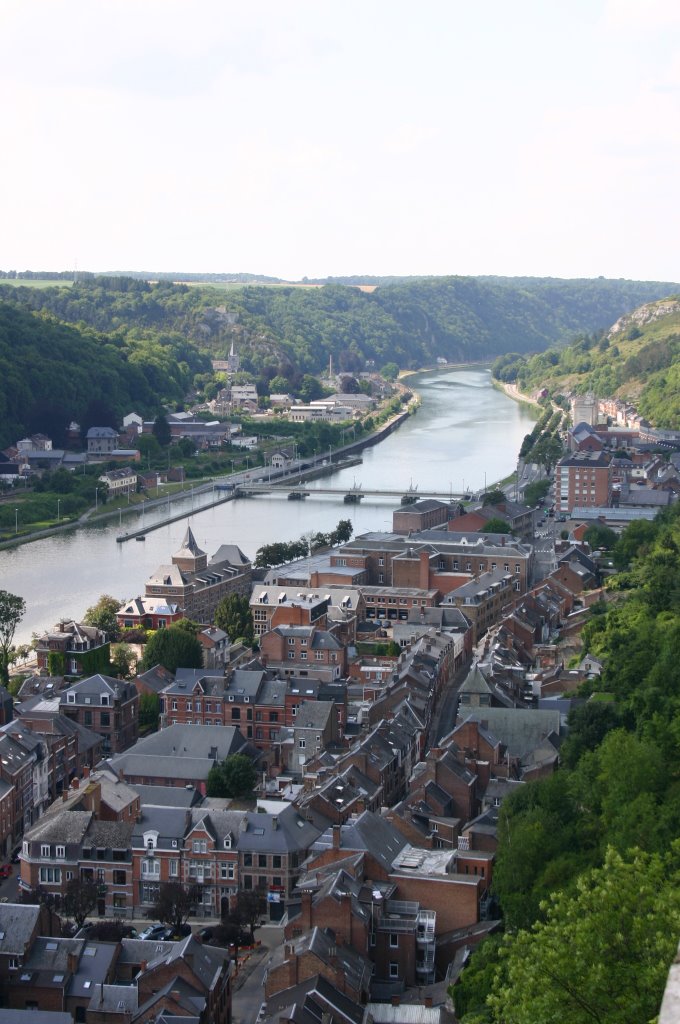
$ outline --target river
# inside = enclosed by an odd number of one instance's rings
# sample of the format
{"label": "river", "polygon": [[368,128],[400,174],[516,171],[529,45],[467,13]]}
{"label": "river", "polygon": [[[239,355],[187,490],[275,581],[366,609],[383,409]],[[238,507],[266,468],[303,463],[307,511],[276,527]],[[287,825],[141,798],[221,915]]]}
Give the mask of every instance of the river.
{"label": "river", "polygon": [[[54,536],[0,552],[0,588],[25,597],[28,608],[15,637],[16,644],[29,642],[32,633],[45,631],[62,618],[77,618],[105,592],[124,600],[142,593],[146,579],[159,565],[169,563],[190,523],[198,543],[211,555],[222,543],[236,543],[251,559],[260,546],[275,540],[293,540],[310,531],[330,531],[341,518],[351,518],[355,533],[390,528],[395,499],[365,498],[358,505],[345,505],[336,496],[313,496],[315,486],[351,487],[355,481],[368,489],[407,489],[411,486],[441,491],[477,490],[512,473],[523,436],[534,426],[528,410],[492,387],[490,371],[476,368],[420,373],[408,382],[421,395],[421,408],[380,444],[363,452],[363,464],[305,484],[312,493],[306,500],[294,502],[267,496],[233,501],[192,514],[189,518],[149,532],[145,542],[115,543],[120,530],[117,520]],[[128,529],[141,525],[140,516],[127,519]],[[173,515],[183,506],[175,502],[172,507]],[[184,506],[191,509],[192,498],[187,497]]]}

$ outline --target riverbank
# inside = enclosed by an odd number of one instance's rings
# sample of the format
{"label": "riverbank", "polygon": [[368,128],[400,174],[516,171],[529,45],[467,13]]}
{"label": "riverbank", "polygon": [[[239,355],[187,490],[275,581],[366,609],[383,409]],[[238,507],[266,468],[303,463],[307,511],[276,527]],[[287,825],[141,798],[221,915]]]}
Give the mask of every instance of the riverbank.
{"label": "riverbank", "polygon": [[542,410],[543,408],[539,401],[527,395],[519,390],[516,384],[503,382],[493,379],[492,383],[495,388],[504,392],[507,396],[517,402],[531,406]]}

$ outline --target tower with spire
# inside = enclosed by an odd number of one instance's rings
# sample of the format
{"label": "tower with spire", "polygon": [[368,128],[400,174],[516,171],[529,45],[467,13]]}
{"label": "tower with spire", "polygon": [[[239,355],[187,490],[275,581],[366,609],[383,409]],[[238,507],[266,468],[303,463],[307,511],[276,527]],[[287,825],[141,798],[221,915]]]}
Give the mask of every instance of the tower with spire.
{"label": "tower with spire", "polygon": [[208,558],[207,553],[200,549],[197,543],[190,527],[187,528],[181,547],[178,552],[172,555],[172,563],[178,567],[182,572],[195,572],[204,570],[207,566]]}
{"label": "tower with spire", "polygon": [[234,340],[232,339],[230,351],[227,361],[227,373],[236,373],[239,371],[240,363],[240,358],[236,353]]}

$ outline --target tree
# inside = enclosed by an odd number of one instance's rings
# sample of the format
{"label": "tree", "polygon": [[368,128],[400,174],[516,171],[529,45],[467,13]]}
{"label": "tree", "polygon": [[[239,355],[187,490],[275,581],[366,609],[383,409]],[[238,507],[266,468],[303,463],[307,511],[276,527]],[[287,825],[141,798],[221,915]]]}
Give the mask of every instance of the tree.
{"label": "tree", "polygon": [[99,630],[103,630],[109,640],[115,640],[120,632],[116,614],[123,602],[108,594],[101,594],[97,602],[89,607],[83,616],[83,622],[88,626],[95,626]]}
{"label": "tree", "polygon": [[73,878],[68,882],[62,904],[63,909],[66,915],[73,918],[78,928],[82,927],[86,917],[96,908],[99,895],[99,885],[94,879],[80,878]]}
{"label": "tree", "polygon": [[251,796],[257,779],[257,773],[250,758],[242,754],[229,755],[222,763],[213,765],[209,773],[207,781],[207,795],[211,797],[221,797],[225,798]]}
{"label": "tree", "polygon": [[500,489],[494,489],[484,493],[482,499],[483,506],[494,505],[498,505],[506,502],[507,500],[505,493]]}
{"label": "tree", "polygon": [[550,480],[544,479],[529,483],[524,490],[524,500],[527,505],[532,506],[540,504],[546,496],[550,488]]}
{"label": "tree", "polygon": [[351,520],[347,519],[341,519],[338,523],[335,529],[331,534],[331,544],[345,543],[349,541],[353,533],[353,526]]}
{"label": "tree", "polygon": [[219,602],[215,611],[214,618],[215,625],[227,633],[232,644],[238,639],[243,639],[247,646],[252,646],[254,639],[254,628],[252,615],[247,597],[233,593],[228,595]]}
{"label": "tree", "polygon": [[269,383],[270,393],[277,394],[285,394],[289,391],[290,384],[287,378],[281,375],[275,375]]}
{"label": "tree", "polygon": [[203,664],[203,652],[201,644],[195,636],[185,630],[171,626],[164,629],[158,630],[151,638],[146,645],[143,658],[139,667],[142,672],[160,664],[173,673],[180,667],[185,668],[201,668]]}
{"label": "tree", "polygon": [[324,394],[324,390],[319,380],[315,377],[309,374],[305,374],[302,378],[301,382],[298,388],[298,395],[303,401],[308,403],[321,398]]}
{"label": "tree", "polygon": [[139,700],[139,724],[140,730],[149,731],[155,731],[158,729],[160,714],[160,699],[157,693],[141,693]]}
{"label": "tree", "polygon": [[483,533],[508,534],[511,532],[510,525],[504,520],[499,517],[492,517],[477,531]]}
{"label": "tree", "polygon": [[589,544],[592,549],[600,548],[610,550],[616,545],[618,537],[617,532],[601,523],[593,523],[587,529],[584,534],[584,540]]}
{"label": "tree", "polygon": [[379,374],[385,379],[391,381],[396,380],[399,374],[399,366],[394,362],[389,362],[382,367]]}
{"label": "tree", "polygon": [[[234,916],[234,923],[247,927],[250,932],[251,943],[254,943],[254,932],[266,910],[266,901],[264,895],[261,891],[255,889],[251,890],[239,890]],[[230,920],[233,915],[229,914]]]}
{"label": "tree", "polygon": [[165,414],[159,413],[156,418],[153,425],[152,432],[158,443],[161,447],[165,448],[170,445],[172,438],[171,430]]}
{"label": "tree", "polygon": [[111,660],[111,668],[117,677],[126,679],[131,677],[135,665],[136,657],[134,652],[128,643],[119,643],[116,647]]}
{"label": "tree", "polygon": [[178,932],[185,923],[191,912],[193,905],[201,902],[202,891],[200,885],[196,884],[186,887],[179,882],[165,882],[160,885],[157,900],[149,911],[147,916],[167,924]]}
{"label": "tree", "polygon": [[678,858],[680,853],[677,842],[668,857],[633,851],[628,859],[608,849],[603,866],[581,875],[573,890],[558,891],[544,906],[545,920],[536,923],[530,930],[506,935],[502,951],[505,973],[488,999],[496,1024],[553,1024],[625,1024],[650,1021],[657,1014],[670,963],[675,953],[680,925],[680,896]]}
{"label": "tree", "polygon": [[0,683],[7,684],[9,679],[10,651],[17,626],[25,614],[26,608],[25,600],[21,597],[4,590],[0,590]]}

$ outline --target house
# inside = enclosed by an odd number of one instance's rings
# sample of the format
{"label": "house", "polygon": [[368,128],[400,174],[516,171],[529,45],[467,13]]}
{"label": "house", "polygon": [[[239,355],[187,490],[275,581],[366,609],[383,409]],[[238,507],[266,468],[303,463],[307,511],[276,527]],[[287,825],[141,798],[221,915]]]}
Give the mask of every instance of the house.
{"label": "house", "polygon": [[177,603],[169,603],[161,598],[136,597],[123,604],[116,613],[117,620],[119,627],[126,629],[139,628],[154,630],[162,629],[184,617]]}
{"label": "house", "polygon": [[103,752],[105,756],[125,750],[135,743],[138,735],[139,697],[134,684],[99,674],[95,674],[74,684],[61,694],[59,703],[60,711],[69,718],[103,736]]}
{"label": "house", "polygon": [[37,638],[35,644],[38,670],[53,675],[87,675],[94,672],[107,670],[110,662],[110,645],[103,630],[74,621],[62,620],[49,632]]}
{"label": "house", "polygon": [[41,820],[24,834],[21,853],[21,889],[32,893],[39,889],[61,896],[66,893],[70,882],[77,879],[96,882],[98,886],[97,912],[99,916],[126,917],[131,918],[133,914],[133,882],[131,840],[134,824],[130,821],[103,821],[96,818],[94,810],[61,809],[62,802],[58,801]]}
{"label": "house", "polygon": [[432,528],[446,524],[453,514],[453,509],[451,505],[445,502],[434,499],[417,499],[417,500],[392,512],[392,531],[397,534],[406,534]]}
{"label": "house", "polygon": [[[126,494],[135,493],[137,489],[137,473],[128,466],[118,469],[109,471],[100,475],[98,479],[108,487],[108,493],[110,497],[116,497],[122,494]],[[113,451],[110,456],[114,457],[115,453]]]}
{"label": "house", "polygon": [[172,948],[142,961],[136,983],[139,1010],[137,1016],[139,1021],[158,1020],[180,1021],[185,1017],[190,1017],[202,1024],[231,1024],[231,970],[229,950],[203,945],[190,935],[182,941],[171,944]]}
{"label": "house", "polygon": [[103,427],[93,426],[87,432],[86,437],[88,454],[98,455],[107,454],[114,450],[118,445],[119,433],[111,427]]}

